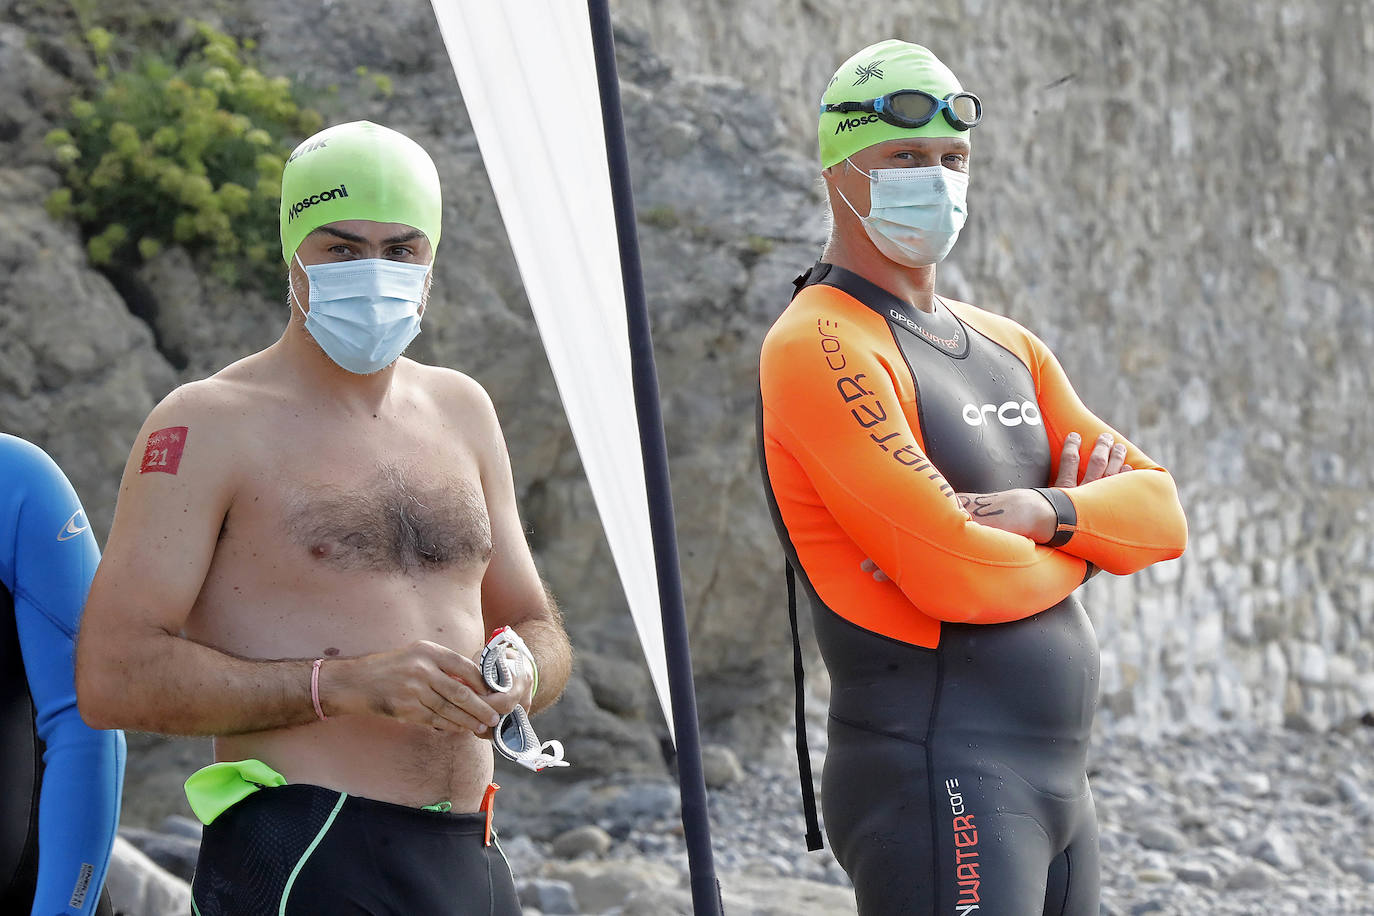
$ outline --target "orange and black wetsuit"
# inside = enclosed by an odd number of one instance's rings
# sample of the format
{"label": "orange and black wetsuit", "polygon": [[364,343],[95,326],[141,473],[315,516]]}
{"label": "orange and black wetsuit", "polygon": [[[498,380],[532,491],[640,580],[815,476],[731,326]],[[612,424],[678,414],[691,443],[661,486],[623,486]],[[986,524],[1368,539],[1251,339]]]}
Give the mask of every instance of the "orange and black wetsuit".
{"label": "orange and black wetsuit", "polygon": [[[1126,441],[1083,406],[1055,358],[1041,341],[1011,320],[944,298],[927,314],[848,270],[820,263],[768,334],[761,356],[760,449],[767,494],[787,557],[810,597],[816,636],[832,682],[822,799],[827,835],[854,884],[862,914],[1097,914],[1098,905],[1097,827],[1086,775],[1086,749],[1097,701],[1098,654],[1094,632],[1073,592],[1095,567],[1123,575],[1182,553],[1187,528],[1171,476],[1128,442],[1127,462],[1134,470],[1073,488],[1047,490],[1061,522],[1053,547],[973,522],[953,494],[1049,486],[1067,433],[1082,435],[1082,463],[1103,431]],[[860,567],[870,557],[891,579],[878,583]]]}

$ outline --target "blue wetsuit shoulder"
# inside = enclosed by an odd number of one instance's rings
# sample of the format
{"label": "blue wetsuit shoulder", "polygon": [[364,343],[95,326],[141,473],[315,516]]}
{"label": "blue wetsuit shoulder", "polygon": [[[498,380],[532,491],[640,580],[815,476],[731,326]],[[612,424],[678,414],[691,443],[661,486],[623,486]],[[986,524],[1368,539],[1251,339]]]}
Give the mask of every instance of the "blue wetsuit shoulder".
{"label": "blue wetsuit shoulder", "polygon": [[[43,744],[43,767],[38,816],[38,874],[32,912],[44,916],[67,914],[78,916],[95,911],[117,829],[126,748],[122,732],[92,730],[82,721],[77,710],[74,679],[75,640],[84,604],[99,558],[99,550],[78,497],[59,467],[41,449],[16,437],[0,434],[0,584],[12,600],[17,634],[35,714],[35,729]],[[32,795],[32,786],[4,784],[0,791]],[[0,676],[11,677],[18,673],[0,672]]]}

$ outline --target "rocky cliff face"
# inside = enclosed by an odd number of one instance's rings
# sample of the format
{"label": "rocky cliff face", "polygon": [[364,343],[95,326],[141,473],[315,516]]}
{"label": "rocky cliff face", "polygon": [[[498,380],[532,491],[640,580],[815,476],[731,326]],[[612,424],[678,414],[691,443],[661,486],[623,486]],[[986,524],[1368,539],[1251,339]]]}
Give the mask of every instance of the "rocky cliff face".
{"label": "rocky cliff face", "polygon": [[[988,122],[976,132],[971,222],[939,280],[943,291],[1015,317],[1048,340],[1090,405],[1176,473],[1194,537],[1186,558],[1127,580],[1100,576],[1083,590],[1103,643],[1104,726],[1143,733],[1228,720],[1324,727],[1374,709],[1374,601],[1369,402],[1374,235],[1368,224],[1374,115],[1374,16],[1364,4],[1205,3],[996,5],[976,0],[922,4],[923,20],[874,7],[703,0],[676,4],[619,3],[624,99],[665,408],[703,719],[720,739],[779,733],[790,679],[779,553],[762,501],[752,445],[756,358],[761,336],[789,297],[789,279],[814,259],[825,229],[814,167],[812,105],[835,64],[861,45],[892,34],[930,43],[987,102]],[[312,86],[347,85],[356,65],[392,75],[397,93],[387,101],[342,93],[330,119],[373,118],[412,135],[435,155],[446,191],[444,240],[431,307],[413,356],[467,371],[490,389],[507,430],[522,507],[540,565],[561,600],[581,659],[580,674],[547,726],[593,767],[657,768],[656,713],[606,548],[448,61],[424,1],[400,0],[383,15],[360,0],[335,0],[324,17],[305,4],[210,4],[228,30],[258,39],[266,67]],[[74,228],[48,220],[41,201],[56,180],[40,141],[87,68],[59,37],[69,23],[37,3],[0,3],[0,427],[46,446],[74,479],[100,532],[108,530],[119,472],[145,412],[177,382],[201,377],[278,335],[286,306],[221,288],[175,249],[141,269],[134,303],[88,266]]]}

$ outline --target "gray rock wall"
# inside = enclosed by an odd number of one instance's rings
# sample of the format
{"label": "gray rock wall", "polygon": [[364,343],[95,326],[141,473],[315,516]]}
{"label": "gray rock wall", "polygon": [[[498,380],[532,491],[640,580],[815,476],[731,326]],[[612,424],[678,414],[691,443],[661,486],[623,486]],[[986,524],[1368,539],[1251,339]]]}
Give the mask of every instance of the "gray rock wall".
{"label": "gray rock wall", "polygon": [[[1374,91],[1374,14],[1362,3],[1252,4],[922,3],[922,21],[874,6],[721,2],[619,3],[622,21],[646,31],[622,34],[620,66],[665,406],[702,717],[721,741],[780,731],[791,686],[779,554],[761,497],[752,443],[757,348],[788,296],[790,278],[814,259],[824,232],[810,121],[814,98],[839,59],[888,33],[928,41],[988,103],[988,122],[976,132],[971,222],[940,279],[943,291],[1012,315],[1050,342],[1090,405],[1175,471],[1193,527],[1188,555],[1130,580],[1100,576],[1084,589],[1104,646],[1104,727],[1145,734],[1223,720],[1325,727],[1374,708],[1374,543],[1371,539],[1369,368],[1374,240],[1369,221]],[[323,18],[304,5],[251,1],[196,10],[259,42],[268,68],[316,87],[344,87],[325,112],[332,121],[369,117],[412,134],[434,154],[445,185],[445,231],[434,297],[414,356],[465,370],[490,388],[508,434],[522,506],[540,566],[560,597],[581,659],[579,682],[547,724],[599,767],[658,768],[654,707],[606,549],[445,53],[423,0],[401,0],[382,15],[360,0],[336,0]],[[121,466],[145,412],[178,381],[197,378],[276,338],[286,306],[219,287],[176,250],[140,270],[142,319],[85,260],[75,229],[49,221],[40,203],[56,181],[39,144],[84,68],[58,36],[69,23],[40,4],[0,1],[0,343],[0,427],[44,444],[70,473],[104,535]],[[380,100],[351,89],[356,65],[393,76],[396,96]]]}

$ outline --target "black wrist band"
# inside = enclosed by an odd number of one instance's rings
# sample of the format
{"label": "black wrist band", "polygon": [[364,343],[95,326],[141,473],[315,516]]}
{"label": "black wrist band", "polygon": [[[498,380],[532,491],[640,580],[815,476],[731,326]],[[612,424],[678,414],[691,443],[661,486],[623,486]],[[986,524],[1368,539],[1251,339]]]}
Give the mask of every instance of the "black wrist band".
{"label": "black wrist band", "polygon": [[1048,500],[1056,514],[1056,530],[1052,538],[1043,545],[1050,547],[1061,547],[1069,541],[1076,531],[1076,509],[1070,498],[1061,488],[1032,488]]}

